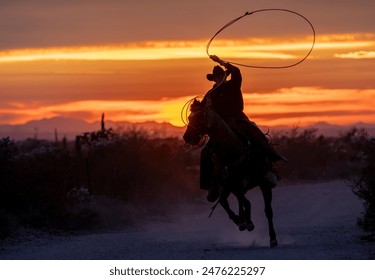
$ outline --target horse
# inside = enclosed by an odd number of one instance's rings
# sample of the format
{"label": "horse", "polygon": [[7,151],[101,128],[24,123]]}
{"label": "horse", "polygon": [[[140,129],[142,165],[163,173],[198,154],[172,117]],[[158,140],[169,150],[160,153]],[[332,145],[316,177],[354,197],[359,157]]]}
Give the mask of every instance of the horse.
{"label": "horse", "polygon": [[[186,130],[183,136],[184,141],[188,144],[193,145],[198,145],[208,135],[210,144],[213,148],[212,161],[214,166],[212,175],[213,179],[213,183],[218,190],[220,194],[217,202],[223,207],[231,219],[238,227],[242,231],[246,230],[251,231],[255,228],[251,218],[251,204],[245,195],[247,191],[259,186],[263,196],[266,216],[268,221],[270,243],[270,247],[274,247],[278,245],[276,234],[273,223],[272,196],[272,189],[277,183],[277,178],[273,173],[269,173],[265,176],[263,170],[265,164],[257,152],[251,149],[252,145],[246,145],[239,135],[235,133],[223,119],[217,114],[212,105],[209,101],[203,106],[200,101],[194,99],[190,106],[190,113]],[[235,196],[238,202],[239,211],[237,216],[231,209],[228,202],[228,198],[231,193]]]}

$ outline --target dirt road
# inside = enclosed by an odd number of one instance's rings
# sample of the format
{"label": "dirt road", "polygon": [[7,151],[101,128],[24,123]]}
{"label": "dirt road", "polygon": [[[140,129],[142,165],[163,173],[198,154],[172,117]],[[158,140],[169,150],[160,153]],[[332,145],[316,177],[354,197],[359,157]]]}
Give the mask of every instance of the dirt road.
{"label": "dirt road", "polygon": [[[326,183],[298,185],[282,185],[274,188],[274,220],[280,246],[269,249],[267,222],[263,212],[263,202],[259,189],[251,190],[247,195],[252,204],[255,228],[253,232],[240,232],[228,218],[221,207],[217,207],[212,217],[208,218],[211,205],[203,199],[182,206],[172,215],[155,219],[133,228],[114,232],[96,233],[77,236],[40,238],[18,244],[6,244],[0,250],[0,259],[102,259],[258,259],[375,259],[375,243],[367,243],[359,238],[364,234],[356,225],[356,219],[360,216],[362,209],[361,202],[343,182],[335,181]],[[232,202],[234,210],[236,205]]]}

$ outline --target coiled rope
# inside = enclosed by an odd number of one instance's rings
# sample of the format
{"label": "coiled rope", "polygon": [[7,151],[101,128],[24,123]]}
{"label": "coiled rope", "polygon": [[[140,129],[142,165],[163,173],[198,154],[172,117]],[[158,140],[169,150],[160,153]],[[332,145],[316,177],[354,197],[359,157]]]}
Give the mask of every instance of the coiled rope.
{"label": "coiled rope", "polygon": [[252,15],[256,13],[278,11],[290,13],[294,14],[300,17],[306,21],[309,25],[311,28],[313,36],[313,39],[311,47],[308,52],[302,59],[295,63],[283,66],[261,66],[244,64],[223,60],[224,61],[234,65],[252,68],[269,69],[280,69],[293,67],[301,63],[307,59],[311,53],[315,45],[316,34],[315,29],[313,25],[306,17],[299,13],[291,10],[285,9],[277,9],[273,8],[273,9],[269,8],[271,9],[264,9],[256,10],[251,12],[247,12],[243,15],[237,18],[236,18],[229,22],[217,31],[214,35],[209,41],[206,47],[206,52],[208,56],[210,56],[209,49],[212,42],[215,38],[219,34],[225,29],[227,28],[236,22],[247,16],[248,16]]}
{"label": "coiled rope", "polygon": [[211,92],[217,87],[221,85],[226,79],[228,75],[227,74],[227,70],[225,70],[225,73],[222,80],[218,84],[216,87],[212,88],[207,92],[205,96],[201,95],[202,96],[197,96],[192,98],[185,103],[181,111],[181,119],[184,124],[187,125],[189,124],[188,119],[190,105],[195,101],[193,100],[200,98],[203,100],[204,97],[207,96],[207,102],[211,103],[210,96]]}
{"label": "coiled rope", "polygon": [[190,105],[193,103],[194,99],[201,97],[202,96],[196,96],[187,101],[184,105],[181,111],[181,112],[180,116],[182,121],[184,124],[184,125],[188,125],[188,118]]}

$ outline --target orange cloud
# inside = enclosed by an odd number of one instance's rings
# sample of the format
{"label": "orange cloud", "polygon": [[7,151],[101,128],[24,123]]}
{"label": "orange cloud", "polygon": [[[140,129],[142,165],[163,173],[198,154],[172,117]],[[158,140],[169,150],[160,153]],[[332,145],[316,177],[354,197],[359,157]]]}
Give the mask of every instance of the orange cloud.
{"label": "orange cloud", "polygon": [[333,56],[340,58],[360,59],[362,59],[375,58],[375,51],[356,51],[358,52],[353,52],[341,54],[336,54]]}
{"label": "orange cloud", "polygon": [[272,93],[252,94],[244,94],[245,106],[247,114],[255,121],[265,125],[309,125],[321,121],[329,122],[337,124],[352,124],[360,121],[374,123],[375,119],[375,89],[367,90],[345,89],[327,89],[311,87],[303,87],[301,88],[294,88],[282,89]]}
{"label": "orange cloud", "polygon": [[[160,41],[138,42],[122,45],[63,47],[36,49],[25,49],[9,50],[0,52],[0,62],[34,61],[39,60],[148,60],[201,58],[206,57],[205,48],[207,42],[202,40],[182,41]],[[227,39],[217,39],[212,42],[210,49],[210,53],[229,58],[279,59],[298,59],[311,48],[312,40],[311,35],[310,37],[297,38],[294,40],[287,40],[280,38],[249,38]],[[315,51],[337,50],[340,49],[357,51],[360,48],[366,52],[365,48],[373,48],[375,45],[375,37],[368,34],[356,34],[336,35],[325,35],[318,37],[315,47]]]}

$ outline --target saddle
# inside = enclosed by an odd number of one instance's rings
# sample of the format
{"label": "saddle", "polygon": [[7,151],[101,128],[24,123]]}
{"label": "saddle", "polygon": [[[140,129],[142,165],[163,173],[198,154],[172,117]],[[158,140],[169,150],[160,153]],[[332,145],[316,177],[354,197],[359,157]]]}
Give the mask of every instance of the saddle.
{"label": "saddle", "polygon": [[251,146],[251,148],[254,152],[267,158],[272,162],[280,161],[289,161],[285,157],[272,146],[266,136],[259,128],[255,123],[251,121],[247,117],[243,118],[225,120],[231,128],[246,144]]}

